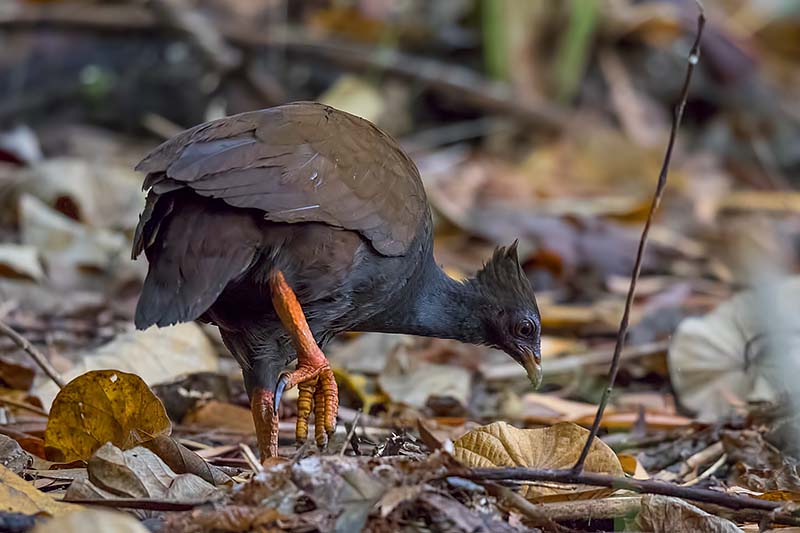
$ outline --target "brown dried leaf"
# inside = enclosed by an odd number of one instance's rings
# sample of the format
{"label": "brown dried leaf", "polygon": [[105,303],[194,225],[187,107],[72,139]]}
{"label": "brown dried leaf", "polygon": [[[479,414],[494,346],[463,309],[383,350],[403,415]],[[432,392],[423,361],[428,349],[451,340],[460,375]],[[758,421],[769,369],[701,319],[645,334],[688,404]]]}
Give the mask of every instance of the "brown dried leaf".
{"label": "brown dried leaf", "polygon": [[0,380],[11,389],[28,392],[33,383],[36,373],[34,369],[28,366],[19,364],[8,360],[5,358],[0,359]]}
{"label": "brown dried leaf", "polygon": [[722,443],[730,461],[734,463],[739,483],[751,490],[762,492],[777,491],[784,491],[800,493],[800,478],[797,461],[782,453],[772,445],[765,440],[761,434],[753,430],[725,431],[722,436]]}
{"label": "brown dried leaf", "polygon": [[710,532],[717,533],[741,533],[742,530],[733,523],[723,518],[712,515],[678,498],[658,495],[647,495],[642,498],[641,510],[636,520],[636,525],[643,531],[682,533]]}
{"label": "brown dried leaf", "polygon": [[90,371],[68,383],[55,398],[45,433],[45,446],[49,460],[67,462],[79,459],[88,460],[97,449],[106,442],[110,442],[124,449],[129,449],[160,435],[170,434],[171,425],[161,402],[138,376],[115,370]]}
{"label": "brown dried leaf", "polygon": [[5,467],[18,474],[30,467],[33,462],[33,458],[23,449],[17,441],[5,435],[0,435],[0,465]]}
{"label": "brown dried leaf", "polygon": [[170,436],[159,436],[143,445],[156,454],[174,471],[179,474],[187,473],[197,475],[202,479],[216,486],[233,482],[231,478],[219,468],[208,463],[196,453],[187,448]]}
{"label": "brown dried leaf", "polygon": [[154,453],[140,446],[124,452],[108,442],[94,454],[88,465],[89,480],[74,483],[67,491],[66,499],[103,499],[111,496],[133,498],[164,499],[182,501],[205,501],[218,490],[207,482],[192,474],[176,474]]}
{"label": "brown dried leaf", "polygon": [[183,423],[197,427],[213,429],[222,429],[247,434],[251,434],[255,431],[251,412],[247,409],[233,404],[212,400],[200,406],[195,410],[191,412],[183,419]]}
{"label": "brown dried leaf", "polygon": [[[454,442],[455,448],[454,457],[469,467],[507,467],[518,466],[540,469],[559,469],[572,467],[578,457],[590,431],[571,423],[560,423],[547,428],[531,429],[518,429],[504,422],[496,422],[471,431]],[[520,493],[528,499],[534,501],[553,501],[569,499],[583,499],[600,497],[610,494],[609,489],[599,489],[582,486],[525,486]],[[594,440],[584,467],[586,471],[623,476],[624,471],[615,453],[599,439]]]}

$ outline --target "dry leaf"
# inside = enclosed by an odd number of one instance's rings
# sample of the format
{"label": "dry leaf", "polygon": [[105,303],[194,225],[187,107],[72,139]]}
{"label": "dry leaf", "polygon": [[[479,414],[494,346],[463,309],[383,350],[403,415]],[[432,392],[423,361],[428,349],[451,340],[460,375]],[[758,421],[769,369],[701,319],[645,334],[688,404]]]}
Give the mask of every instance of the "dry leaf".
{"label": "dry leaf", "polygon": [[244,434],[251,435],[255,430],[253,422],[252,413],[246,408],[228,403],[212,400],[200,406],[185,417],[182,422],[188,425],[204,428],[232,431]]}
{"label": "dry leaf", "polygon": [[20,233],[23,244],[30,245],[38,249],[49,263],[57,263],[80,267],[104,269],[110,265],[113,260],[123,257],[127,252],[127,241],[122,234],[103,228],[90,228],[60,213],[32,195],[23,194],[19,200],[20,222]]}
{"label": "dry leaf", "polygon": [[32,533],[105,533],[109,532],[120,533],[148,533],[147,529],[132,515],[124,512],[89,508],[54,518],[38,525],[33,529]]}
{"label": "dry leaf", "polygon": [[161,402],[138,376],[116,370],[101,370],[87,373],[71,381],[63,388],[54,401],[45,433],[45,443],[48,459],[58,461],[88,460],[96,450],[106,442],[110,442],[124,449],[129,449],[157,436],[171,433],[171,425]]}
{"label": "dry leaf", "polygon": [[65,500],[92,499],[114,497],[164,499],[175,501],[206,501],[218,491],[213,485],[192,474],[176,474],[156,455],[148,449],[138,446],[124,452],[109,442],[98,449],[89,462],[88,467],[89,480],[78,480],[71,485],[65,496]]}
{"label": "dry leaf", "polygon": [[22,449],[19,443],[15,440],[5,435],[0,435],[0,464],[15,473],[19,474],[27,468],[33,463],[33,459],[26,451]]}
{"label": "dry leaf", "polygon": [[648,494],[643,497],[641,503],[641,510],[636,519],[636,525],[643,531],[650,531],[656,533],[695,533],[699,532],[718,533],[741,533],[741,529],[726,519],[712,515],[680,499],[666,496]]}
{"label": "dry leaf", "polygon": [[25,392],[29,391],[36,375],[36,371],[31,367],[10,361],[5,358],[0,358],[0,382],[12,389]]}
{"label": "dry leaf", "polygon": [[137,223],[142,201],[141,178],[129,165],[116,163],[106,157],[94,161],[81,158],[58,157],[45,160],[22,172],[23,177],[21,189],[68,216],[89,226],[123,230],[132,229]]}
{"label": "dry leaf", "polygon": [[[218,368],[218,355],[210,341],[196,323],[186,323],[164,328],[151,328],[145,331],[132,331],[119,335],[113,340],[81,358],[64,377],[68,380],[90,371],[113,368],[136,374],[149,385],[164,382],[183,374],[206,371],[215,372]],[[57,386],[48,379],[44,379],[34,390],[34,394],[40,398],[45,406],[49,406],[58,391]]]}
{"label": "dry leaf", "polygon": [[424,408],[432,397],[453,399],[463,406],[468,405],[471,382],[471,375],[469,371],[463,368],[450,365],[430,364],[420,360],[409,353],[407,349],[402,347],[390,355],[388,362],[378,379],[380,387],[389,397],[393,402],[417,408]]}
{"label": "dry leaf", "polygon": [[38,250],[32,246],[12,244],[0,244],[0,277],[17,278],[27,279],[35,281],[41,281],[45,276],[39,257]]}
{"label": "dry leaf", "polygon": [[50,496],[38,490],[32,485],[7,468],[0,465],[0,511],[12,513],[20,513],[28,515],[43,513],[53,516],[74,512],[80,510],[80,506],[65,503],[57,501]]}
{"label": "dry leaf", "polygon": [[156,454],[174,471],[179,474],[193,474],[216,486],[231,483],[232,479],[218,467],[208,463],[196,453],[190,450],[170,436],[159,436],[143,445]]}
{"label": "dry leaf", "polygon": [[352,75],[344,75],[337,80],[326,92],[319,97],[319,101],[323,103],[365,119],[376,124],[384,111],[385,101],[383,97],[373,84],[360,77]]}
{"label": "dry leaf", "polygon": [[[758,290],[741,293],[703,317],[682,320],[667,354],[672,385],[682,405],[697,412],[699,420],[711,422],[750,402],[765,402],[776,403],[784,392],[792,392],[795,384],[787,382],[797,371],[790,366],[800,352],[800,335],[797,321],[800,316],[800,277],[792,277],[773,286],[762,285]],[[782,357],[779,361],[773,360],[771,347]]]}
{"label": "dry leaf", "polygon": [[[643,413],[635,412],[616,412],[604,417],[601,423],[601,427],[612,429],[632,429],[638,422],[643,422],[647,428],[656,429],[673,429],[687,427],[693,423],[693,419],[678,415],[645,412]],[[574,422],[584,426],[591,426],[595,416],[592,414],[575,419]]]}
{"label": "dry leaf", "polygon": [[[560,423],[547,428],[531,429],[519,429],[504,422],[496,422],[471,431],[454,442],[454,457],[469,467],[510,467],[517,466],[539,469],[554,469],[571,468],[578,458],[590,431],[571,423]],[[535,501],[551,501],[602,497],[610,493],[608,489],[599,489],[582,486],[547,486],[541,485],[525,485],[520,492],[528,499]],[[623,477],[624,472],[617,456],[608,446],[599,439],[594,440],[584,467],[587,472],[603,473]]]}
{"label": "dry leaf", "polygon": [[625,473],[636,479],[649,479],[649,475],[646,470],[637,459],[635,456],[624,454],[619,454],[618,458]]}

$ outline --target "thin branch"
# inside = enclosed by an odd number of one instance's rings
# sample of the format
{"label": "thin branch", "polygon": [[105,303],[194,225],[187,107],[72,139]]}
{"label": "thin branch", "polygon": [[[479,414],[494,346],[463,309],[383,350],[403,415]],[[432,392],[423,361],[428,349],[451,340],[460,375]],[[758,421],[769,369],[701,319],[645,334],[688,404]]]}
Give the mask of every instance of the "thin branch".
{"label": "thin branch", "polygon": [[681,486],[667,482],[655,480],[642,480],[589,472],[577,473],[571,470],[544,470],[510,467],[508,468],[484,468],[472,469],[466,477],[482,481],[551,482],[563,484],[576,484],[605,487],[632,491],[638,493],[666,495],[702,503],[707,503],[734,510],[754,510],[770,515],[769,519],[776,523],[795,524],[799,520],[795,517],[785,516],[779,513],[771,514],[782,506],[784,502],[764,500],[744,495],[730,494],[715,490]]}
{"label": "thin branch", "polygon": [[698,2],[700,11],[697,21],[697,34],[689,55],[686,74],[678,103],[673,114],[672,124],[668,143],[659,176],[657,186],[640,239],[637,252],[623,314],[617,336],[615,348],[609,372],[608,385],[601,398],[591,430],[580,456],[571,471],[579,474],[582,470],[592,444],[599,430],[601,420],[613,389],[620,365],[621,353],[627,334],[629,319],[637,284],[641,269],[645,247],[655,213],[659,206],[667,183],[667,176],[677,134],[688,97],[689,86],[694,69],[699,60],[700,48],[700,43],[705,23],[705,18],[702,8]]}
{"label": "thin branch", "polygon": [[362,413],[360,408],[356,413],[356,415],[352,422],[352,425],[346,436],[345,440],[339,452],[339,456],[344,456],[348,445],[351,441],[353,437],[356,430],[359,419]]}
{"label": "thin branch", "polygon": [[26,352],[49,377],[57,384],[59,388],[64,388],[65,382],[59,373],[50,363],[44,354],[37,349],[25,338],[12,328],[2,321],[0,321],[0,332],[9,338],[21,349]]}
{"label": "thin branch", "polygon": [[34,405],[4,397],[0,397],[0,404],[1,404],[27,411],[46,418],[49,416],[48,412]]}

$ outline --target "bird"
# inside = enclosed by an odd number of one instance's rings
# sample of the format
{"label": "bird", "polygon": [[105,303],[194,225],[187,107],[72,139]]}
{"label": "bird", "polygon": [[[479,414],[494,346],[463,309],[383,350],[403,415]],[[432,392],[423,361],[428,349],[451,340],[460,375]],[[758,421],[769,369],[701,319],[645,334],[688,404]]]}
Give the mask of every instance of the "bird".
{"label": "bird", "polygon": [[533,288],[518,259],[517,243],[499,247],[473,277],[461,281],[448,276],[433,258],[433,218],[418,169],[396,141],[367,120],[317,102],[295,102],[206,122],[178,134],[154,149],[136,167],[144,176],[145,203],[133,238],[132,259],[144,252],[149,265],[133,318],[137,329],[195,321],[217,325],[223,342],[241,367],[262,461],[278,455],[278,407],[285,389],[298,386],[297,442],[306,442],[313,403],[316,443],[323,448],[335,428],[338,410],[338,390],[330,364],[322,350],[337,334],[349,331],[396,333],[448,339],[500,348],[523,367],[535,389],[541,382],[541,322]]}

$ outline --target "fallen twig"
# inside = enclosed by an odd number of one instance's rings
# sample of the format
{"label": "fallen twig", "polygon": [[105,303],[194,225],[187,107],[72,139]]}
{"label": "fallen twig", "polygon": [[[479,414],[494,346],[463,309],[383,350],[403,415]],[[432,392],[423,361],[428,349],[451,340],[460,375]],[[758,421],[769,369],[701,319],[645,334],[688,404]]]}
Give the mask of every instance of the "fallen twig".
{"label": "fallen twig", "polygon": [[344,456],[346,450],[348,445],[353,437],[362,411],[359,409],[356,413],[356,415],[352,422],[351,427],[347,434],[344,442],[339,452],[339,456]]}
{"label": "fallen twig", "polygon": [[264,472],[264,468],[263,466],[256,457],[250,446],[244,443],[240,443],[239,447],[242,453],[243,458],[245,459],[248,464],[250,468],[255,474],[259,474]]}
{"label": "fallen twig", "polygon": [[769,515],[769,520],[778,523],[791,525],[798,522],[798,518],[774,512],[780,508],[784,502],[764,500],[748,496],[724,493],[715,490],[681,486],[667,482],[655,480],[644,480],[625,478],[590,472],[575,472],[571,470],[542,470],[512,467],[506,468],[484,468],[474,469],[466,477],[482,481],[506,481],[527,482],[544,481],[565,484],[580,484],[626,490],[638,493],[666,495],[693,501],[712,504],[729,509],[738,510],[754,510]]}
{"label": "fallen twig", "polygon": [[498,487],[498,495],[501,499],[514,507],[528,518],[535,525],[544,525],[549,522],[555,522],[569,520],[587,520],[608,519],[635,515],[641,508],[641,496],[634,496],[607,498],[594,500],[570,501],[539,504],[534,504],[507,488]]}
{"label": "fallen twig", "polygon": [[50,363],[46,357],[25,338],[12,328],[2,321],[0,321],[0,332],[9,338],[21,349],[26,352],[49,377],[57,384],[59,388],[64,388],[65,382],[59,373]]}
{"label": "fallen twig", "polygon": [[[613,360],[614,349],[603,348],[588,351],[581,353],[561,356],[547,363],[543,368],[543,374],[545,378],[576,371],[590,365],[607,364]],[[481,368],[481,372],[484,378],[490,381],[497,380],[505,380],[516,377],[527,379],[519,364],[513,361],[509,363],[491,364]],[[669,345],[669,341],[656,341],[634,346],[626,347],[621,354],[621,359],[628,361],[664,353]]]}
{"label": "fallen twig", "polygon": [[2,404],[17,408],[22,410],[26,410],[30,412],[44,417],[48,417],[49,415],[46,411],[40,408],[30,404],[23,402],[14,400],[10,398],[0,397],[0,404]]}
{"label": "fallen twig", "polygon": [[598,406],[597,412],[588,437],[580,455],[572,469],[576,474],[581,472],[590,449],[599,430],[601,420],[613,389],[620,365],[621,354],[627,333],[630,314],[635,294],[637,281],[640,274],[645,246],[655,213],[659,206],[667,183],[667,177],[676,138],[688,97],[689,87],[695,65],[699,62],[700,43],[705,23],[705,18],[702,6],[698,3],[699,13],[697,21],[697,33],[688,58],[688,64],[686,74],[678,103],[674,111],[670,134],[658,180],[657,186],[639,242],[629,288],[626,298],[625,305],[616,340],[615,348],[609,372],[608,385],[604,391]]}
{"label": "fallen twig", "polygon": [[83,505],[88,505],[126,509],[133,509],[155,511],[188,511],[200,506],[208,504],[208,501],[188,502],[148,499],[122,498],[109,498],[107,499],[64,499],[65,502]]}

